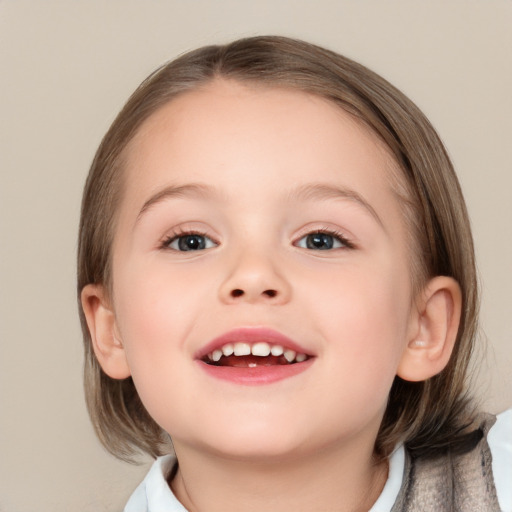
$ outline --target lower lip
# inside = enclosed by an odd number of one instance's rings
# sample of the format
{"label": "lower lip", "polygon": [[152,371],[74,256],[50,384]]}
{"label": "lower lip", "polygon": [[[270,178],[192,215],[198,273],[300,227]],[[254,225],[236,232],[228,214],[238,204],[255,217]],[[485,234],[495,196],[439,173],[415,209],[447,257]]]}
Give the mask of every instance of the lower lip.
{"label": "lower lip", "polygon": [[207,364],[199,360],[197,362],[202,370],[212,377],[241,385],[250,385],[250,386],[271,384],[300,374],[308,369],[313,362],[314,358],[311,358],[304,362],[287,365],[264,366],[250,367],[239,367],[217,366]]}

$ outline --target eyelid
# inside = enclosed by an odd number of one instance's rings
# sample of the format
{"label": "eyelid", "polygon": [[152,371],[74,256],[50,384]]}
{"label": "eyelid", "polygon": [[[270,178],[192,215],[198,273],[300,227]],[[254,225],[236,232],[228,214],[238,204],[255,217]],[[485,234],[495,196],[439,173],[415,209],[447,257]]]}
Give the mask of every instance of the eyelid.
{"label": "eyelid", "polygon": [[305,237],[311,234],[322,233],[330,235],[340,240],[344,247],[338,248],[332,250],[341,249],[352,249],[356,247],[355,243],[352,241],[352,237],[338,227],[322,225],[315,226],[313,225],[308,225],[300,230],[294,238],[293,245],[297,246],[297,243]]}
{"label": "eyelid", "polygon": [[[161,249],[173,251],[178,252],[187,252],[185,251],[180,251],[176,249],[170,247],[170,244],[181,237],[195,235],[203,237],[213,242],[217,247],[220,243],[217,238],[213,236],[205,230],[198,228],[178,226],[170,230],[162,239],[159,244]],[[208,247],[201,250],[207,250],[215,247]],[[196,252],[195,250],[190,252]]]}

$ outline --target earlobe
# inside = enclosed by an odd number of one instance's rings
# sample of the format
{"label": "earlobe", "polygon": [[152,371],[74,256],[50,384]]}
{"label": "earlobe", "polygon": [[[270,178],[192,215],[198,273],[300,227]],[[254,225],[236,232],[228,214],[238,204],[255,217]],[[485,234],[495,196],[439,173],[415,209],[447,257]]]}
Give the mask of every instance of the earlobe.
{"label": "earlobe", "polygon": [[81,301],[83,310],[85,315],[91,338],[93,349],[97,359],[104,372],[111,377],[115,379],[123,379],[129,377],[131,373],[129,369],[124,348],[117,329],[115,315],[113,309],[102,285],[89,284],[84,287],[81,293]]}
{"label": "earlobe", "polygon": [[423,381],[441,372],[448,364],[457,336],[461,313],[462,301],[460,286],[453,278],[438,276],[429,281],[423,292],[415,314],[414,329],[405,348],[396,374],[406,381]]}

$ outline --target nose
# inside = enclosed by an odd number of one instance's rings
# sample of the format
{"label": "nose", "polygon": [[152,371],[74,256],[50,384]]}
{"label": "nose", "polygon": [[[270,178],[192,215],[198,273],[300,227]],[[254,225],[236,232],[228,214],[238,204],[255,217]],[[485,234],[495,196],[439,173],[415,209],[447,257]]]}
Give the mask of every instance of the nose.
{"label": "nose", "polygon": [[229,304],[242,303],[283,304],[289,301],[291,294],[291,287],[288,281],[277,267],[276,262],[268,255],[251,254],[243,256],[237,256],[226,278],[221,284],[219,291],[220,299],[224,302]]}

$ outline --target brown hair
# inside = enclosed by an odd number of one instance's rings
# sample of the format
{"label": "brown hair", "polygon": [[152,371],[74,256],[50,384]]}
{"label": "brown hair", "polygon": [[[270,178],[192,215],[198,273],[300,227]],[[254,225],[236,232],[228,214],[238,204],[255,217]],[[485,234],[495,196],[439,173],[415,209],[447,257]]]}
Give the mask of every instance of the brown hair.
{"label": "brown hair", "polygon": [[[411,262],[413,284],[417,290],[430,277],[441,275],[455,278],[462,289],[463,307],[456,345],[447,367],[439,374],[424,382],[408,382],[396,377],[375,446],[375,454],[386,457],[400,439],[415,453],[428,453],[458,441],[471,420],[467,388],[468,366],[477,330],[478,296],[473,244],[467,212],[459,184],[442,142],[425,116],[408,98],[378,75],[359,64],[331,51],[298,40],[268,36],[244,39],[222,46],[209,46],[190,52],[163,66],[147,78],[132,95],[104,137],[93,161],[84,191],[79,236],[78,259],[78,293],[89,283],[100,283],[111,289],[111,251],[118,207],[122,194],[122,176],[124,151],[144,121],[162,106],[180,94],[197,88],[217,78],[231,79],[239,82],[297,89],[328,99],[360,120],[385,142],[397,163],[398,171],[394,180],[411,234]],[[101,369],[93,353],[89,332],[80,306],[85,352],[85,385],[87,405],[97,434],[106,448],[118,457],[129,460],[138,449],[155,456],[161,453],[164,434],[142,405],[131,378],[120,380],[111,379]]]}

